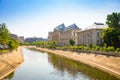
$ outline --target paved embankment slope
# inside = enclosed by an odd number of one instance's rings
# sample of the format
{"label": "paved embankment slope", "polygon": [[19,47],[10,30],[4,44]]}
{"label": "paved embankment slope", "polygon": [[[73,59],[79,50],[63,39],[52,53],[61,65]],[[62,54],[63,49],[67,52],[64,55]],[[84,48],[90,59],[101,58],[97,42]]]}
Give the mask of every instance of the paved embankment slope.
{"label": "paved embankment slope", "polygon": [[120,78],[120,57],[111,57],[113,56],[108,57],[104,55],[97,55],[90,53],[81,53],[69,51],[57,50],[53,50],[44,48],[34,47],[35,49],[47,52],[53,53],[58,55],[63,56],[70,59],[77,61],[80,61],[81,62],[97,68],[99,68],[99,69],[109,73],[119,78]]}
{"label": "paved embankment slope", "polygon": [[24,61],[23,56],[21,53],[22,53],[21,48],[20,46],[18,49],[8,53],[0,53],[0,80],[4,78],[4,77],[8,75],[12,72]]}

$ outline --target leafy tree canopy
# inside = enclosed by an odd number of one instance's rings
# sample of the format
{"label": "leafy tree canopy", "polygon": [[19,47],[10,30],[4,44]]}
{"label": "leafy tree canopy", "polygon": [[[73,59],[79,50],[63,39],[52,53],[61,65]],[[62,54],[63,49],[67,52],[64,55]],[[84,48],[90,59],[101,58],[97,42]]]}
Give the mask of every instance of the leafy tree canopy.
{"label": "leafy tree canopy", "polygon": [[[8,50],[9,49],[16,49],[19,45],[19,44],[18,40],[11,38],[10,35],[9,30],[7,28],[5,23],[1,23],[3,24],[0,24],[0,44],[1,44],[5,46],[6,44]],[[5,48],[4,47],[4,49],[5,49]]]}
{"label": "leafy tree canopy", "polygon": [[107,16],[107,18],[106,25],[107,23],[109,27],[112,28],[120,29],[120,13],[117,13],[113,12],[113,13]]}
{"label": "leafy tree canopy", "polygon": [[8,44],[8,43],[10,37],[9,30],[7,28],[5,23],[1,24],[0,25],[0,44]]}
{"label": "leafy tree canopy", "polygon": [[106,43],[108,47],[109,46],[113,46],[117,48],[118,47],[120,47],[120,30],[112,28],[106,28],[108,29],[104,29],[102,33],[102,36],[100,36],[104,39],[104,43]]}
{"label": "leafy tree canopy", "polygon": [[107,18],[106,24],[107,23],[109,28],[103,30],[102,32],[102,36],[100,36],[104,39],[104,43],[106,43],[108,47],[109,46],[114,46],[115,48],[120,47],[120,13],[117,13],[113,12],[113,13],[108,15]]}

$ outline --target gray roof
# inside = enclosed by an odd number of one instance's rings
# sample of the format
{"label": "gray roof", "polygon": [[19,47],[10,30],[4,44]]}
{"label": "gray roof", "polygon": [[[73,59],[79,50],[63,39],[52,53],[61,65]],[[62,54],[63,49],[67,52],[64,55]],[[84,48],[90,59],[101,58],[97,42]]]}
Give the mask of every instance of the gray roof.
{"label": "gray roof", "polygon": [[104,23],[96,23],[96,22],[93,24],[100,25],[104,25]]}
{"label": "gray roof", "polygon": [[103,23],[96,23],[96,22],[92,25],[87,27],[86,29],[103,29],[108,27],[109,26]]}
{"label": "gray roof", "polygon": [[53,31],[64,31],[65,27],[64,23],[62,24],[61,24],[53,29],[55,30]]}
{"label": "gray roof", "polygon": [[79,27],[75,24],[70,25],[67,27],[65,27],[64,23],[54,28],[54,31],[66,31],[75,29],[79,29]]}
{"label": "gray roof", "polygon": [[69,26],[65,28],[65,31],[75,29],[79,29],[79,27],[75,24],[71,24],[73,25],[69,25]]}

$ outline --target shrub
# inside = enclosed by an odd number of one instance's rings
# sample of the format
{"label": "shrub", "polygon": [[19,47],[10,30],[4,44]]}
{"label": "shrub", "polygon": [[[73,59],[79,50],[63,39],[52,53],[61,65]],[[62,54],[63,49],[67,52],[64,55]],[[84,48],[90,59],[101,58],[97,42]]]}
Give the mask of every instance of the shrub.
{"label": "shrub", "polygon": [[107,45],[105,43],[102,49],[103,51],[107,51],[108,53]]}
{"label": "shrub", "polygon": [[103,49],[104,48],[100,47],[100,51],[103,51]]}
{"label": "shrub", "polygon": [[86,50],[90,50],[90,46],[87,44],[86,46]]}
{"label": "shrub", "polygon": [[100,46],[96,46],[95,49],[95,50],[99,51],[100,50]]}
{"label": "shrub", "polygon": [[75,43],[76,42],[72,39],[70,39],[69,42],[69,44],[73,46]]}
{"label": "shrub", "polygon": [[16,49],[19,45],[18,41],[14,39],[12,39],[10,40],[8,45],[10,49]]}
{"label": "shrub", "polygon": [[93,44],[92,46],[92,50],[96,50],[96,44]]}
{"label": "shrub", "polygon": [[29,46],[31,44],[28,42],[24,42],[23,45]]}
{"label": "shrub", "polygon": [[116,52],[120,52],[120,48],[116,48]]}
{"label": "shrub", "polygon": [[107,52],[108,51],[114,52],[115,51],[114,47],[110,46],[108,46],[107,48]]}
{"label": "shrub", "polygon": [[77,49],[82,50],[82,47],[80,46],[77,47],[79,48]]}
{"label": "shrub", "polygon": [[[57,45],[57,42],[56,41],[52,41],[50,45],[47,47],[52,48],[56,49]],[[43,41],[42,43],[43,47],[45,47],[45,43]],[[47,45],[47,44],[46,43],[46,45]]]}

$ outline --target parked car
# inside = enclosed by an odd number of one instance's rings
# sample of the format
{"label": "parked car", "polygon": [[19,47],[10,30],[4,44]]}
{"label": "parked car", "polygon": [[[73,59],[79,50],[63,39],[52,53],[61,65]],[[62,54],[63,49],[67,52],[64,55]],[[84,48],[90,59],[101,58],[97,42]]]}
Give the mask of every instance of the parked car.
{"label": "parked car", "polygon": [[8,49],[8,45],[4,45],[0,44],[0,49]]}
{"label": "parked car", "polygon": [[8,45],[3,45],[4,49],[8,49]]}
{"label": "parked car", "polygon": [[0,44],[0,49],[4,49],[4,46]]}

